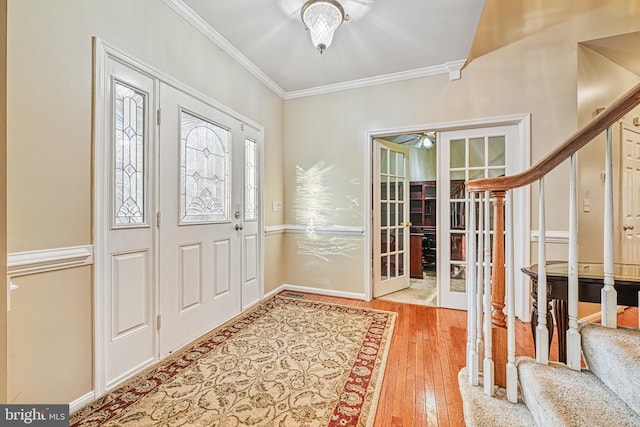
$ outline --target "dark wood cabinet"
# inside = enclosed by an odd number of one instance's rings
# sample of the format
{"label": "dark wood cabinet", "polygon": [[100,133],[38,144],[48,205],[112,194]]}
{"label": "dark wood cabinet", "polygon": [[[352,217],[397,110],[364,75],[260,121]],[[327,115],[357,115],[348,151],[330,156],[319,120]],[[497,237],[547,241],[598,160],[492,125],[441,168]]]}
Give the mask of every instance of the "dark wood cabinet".
{"label": "dark wood cabinet", "polygon": [[436,227],[436,180],[429,181],[410,181],[410,220],[414,227],[418,227],[425,226]]}

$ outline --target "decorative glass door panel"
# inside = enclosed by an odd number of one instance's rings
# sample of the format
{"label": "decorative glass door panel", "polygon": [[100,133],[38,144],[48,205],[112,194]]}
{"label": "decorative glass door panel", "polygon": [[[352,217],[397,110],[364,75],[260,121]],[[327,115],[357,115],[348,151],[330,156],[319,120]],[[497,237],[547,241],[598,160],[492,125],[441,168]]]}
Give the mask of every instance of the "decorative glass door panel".
{"label": "decorative glass door panel", "polygon": [[180,224],[201,223],[229,220],[230,182],[229,176],[230,170],[230,131],[185,111],[181,111],[180,168]]}
{"label": "decorative glass door panel", "polygon": [[114,156],[113,163],[114,171],[113,205],[115,227],[127,226],[145,223],[145,182],[145,146],[146,138],[145,129],[146,103],[146,94],[131,88],[117,81],[114,81],[114,108],[115,112],[114,135]]}
{"label": "decorative glass door panel", "polygon": [[408,198],[407,171],[407,148],[382,141],[376,141],[375,166],[375,178],[377,190],[374,195],[374,209],[376,232],[376,239],[374,247],[374,298],[405,288],[409,286],[408,263],[408,241],[409,225],[406,221],[409,207],[407,203]]}

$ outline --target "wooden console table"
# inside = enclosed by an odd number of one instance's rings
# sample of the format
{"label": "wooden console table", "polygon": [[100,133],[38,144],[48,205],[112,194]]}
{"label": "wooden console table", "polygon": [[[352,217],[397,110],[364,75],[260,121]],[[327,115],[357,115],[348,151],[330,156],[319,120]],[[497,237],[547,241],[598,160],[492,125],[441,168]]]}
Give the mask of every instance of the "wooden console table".
{"label": "wooden console table", "polygon": [[[546,264],[547,282],[547,296],[548,312],[551,312],[551,301],[554,301],[553,308],[553,313],[556,320],[558,332],[558,350],[560,362],[566,362],[566,334],[568,327],[568,263],[552,261]],[[634,265],[614,264],[614,276],[618,305],[631,306],[638,306],[638,293],[640,289],[640,265]],[[578,278],[579,284],[578,289],[579,301],[583,302],[600,303],[601,291],[603,284],[603,263],[578,263]],[[529,267],[521,268],[523,272],[531,278],[533,285],[531,295],[533,299],[533,307],[531,315],[531,327],[535,346],[535,331],[537,324],[537,288],[538,266],[535,264]],[[549,328],[550,342],[553,335],[553,328]]]}

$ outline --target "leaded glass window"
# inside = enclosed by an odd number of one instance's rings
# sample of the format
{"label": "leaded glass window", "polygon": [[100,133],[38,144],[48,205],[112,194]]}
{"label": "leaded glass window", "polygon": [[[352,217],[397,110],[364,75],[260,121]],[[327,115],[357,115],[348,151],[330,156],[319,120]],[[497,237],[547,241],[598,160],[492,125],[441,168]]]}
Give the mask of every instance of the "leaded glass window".
{"label": "leaded glass window", "polygon": [[257,142],[246,138],[245,143],[245,188],[244,192],[245,198],[245,220],[257,220]]}
{"label": "leaded glass window", "polygon": [[180,168],[180,224],[222,221],[227,221],[229,217],[230,191],[230,131],[182,110],[181,115]]}
{"label": "leaded glass window", "polygon": [[115,91],[114,156],[114,222],[117,226],[145,223],[145,205],[144,201],[145,191],[145,129],[146,95],[116,81],[114,87]]}

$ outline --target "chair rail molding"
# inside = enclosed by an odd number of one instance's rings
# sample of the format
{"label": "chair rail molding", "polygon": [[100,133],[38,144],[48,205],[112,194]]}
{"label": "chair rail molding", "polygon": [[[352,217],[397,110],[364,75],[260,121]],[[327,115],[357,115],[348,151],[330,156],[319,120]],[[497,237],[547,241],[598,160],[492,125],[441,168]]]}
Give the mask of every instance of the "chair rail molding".
{"label": "chair rail molding", "polygon": [[318,226],[295,224],[284,224],[282,225],[266,226],[264,229],[265,235],[286,234],[307,234],[314,235],[318,234],[329,235],[338,235],[363,236],[365,231],[364,227],[352,226],[340,226],[336,225],[328,226]]}
{"label": "chair rail molding", "polygon": [[93,245],[78,246],[57,248],[22,252],[9,253],[7,259],[7,272],[9,277],[15,277],[77,267],[93,264]]}
{"label": "chair rail molding", "polygon": [[[547,230],[544,234],[546,243],[569,244],[569,232],[560,230]],[[536,243],[540,241],[540,237],[539,230],[531,230],[531,237],[530,241]]]}

